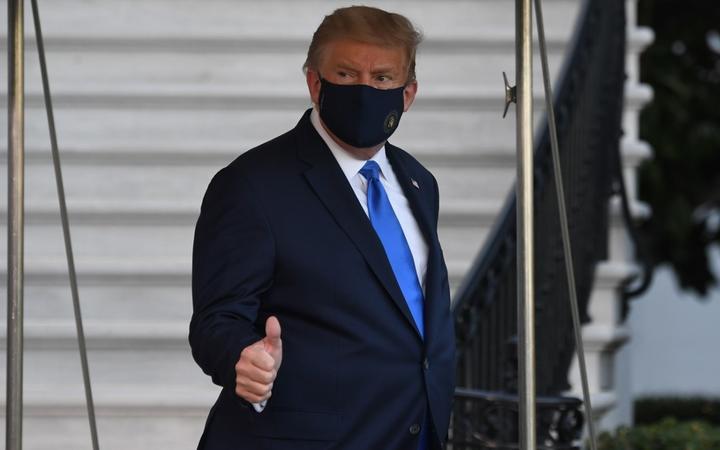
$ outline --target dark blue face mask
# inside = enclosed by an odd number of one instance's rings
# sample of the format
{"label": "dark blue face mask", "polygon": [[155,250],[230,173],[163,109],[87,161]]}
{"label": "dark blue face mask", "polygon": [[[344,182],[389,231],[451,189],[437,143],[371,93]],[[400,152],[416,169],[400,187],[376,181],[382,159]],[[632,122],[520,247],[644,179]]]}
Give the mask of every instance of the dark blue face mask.
{"label": "dark blue face mask", "polygon": [[325,125],[342,141],[354,147],[363,148],[373,147],[387,140],[397,128],[404,109],[404,87],[384,90],[361,84],[349,85],[338,85],[321,78],[321,88],[319,98],[319,113]]}

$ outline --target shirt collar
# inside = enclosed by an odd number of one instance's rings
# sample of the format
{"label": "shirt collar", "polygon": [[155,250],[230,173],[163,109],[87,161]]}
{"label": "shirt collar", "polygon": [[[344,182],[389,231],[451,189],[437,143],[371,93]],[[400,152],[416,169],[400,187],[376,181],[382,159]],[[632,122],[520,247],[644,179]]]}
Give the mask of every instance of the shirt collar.
{"label": "shirt collar", "polygon": [[[334,141],[322,125],[317,109],[314,106],[310,116],[311,122],[313,126],[328,147],[335,158],[347,179],[350,180],[355,177],[367,161],[361,160],[355,158]],[[394,175],[386,154],[385,145],[370,159],[378,163],[382,177],[390,181]]]}

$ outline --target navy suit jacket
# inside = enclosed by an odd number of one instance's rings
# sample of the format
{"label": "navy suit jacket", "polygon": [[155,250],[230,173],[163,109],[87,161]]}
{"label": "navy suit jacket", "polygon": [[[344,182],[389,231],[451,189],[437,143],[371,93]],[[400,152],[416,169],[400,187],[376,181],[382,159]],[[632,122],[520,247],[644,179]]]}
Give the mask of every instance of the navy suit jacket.
{"label": "navy suit jacket", "polygon": [[[431,432],[431,449],[441,448],[447,436],[454,385],[455,350],[447,272],[437,234],[439,197],[436,181],[411,155],[387,143],[385,150],[429,247],[425,303],[425,340],[420,337],[378,237],[338,164],[310,122],[308,110],[293,130],[245,153],[215,175],[205,195],[195,232],[192,285],[194,310],[189,335],[193,356],[201,368],[223,389],[208,418],[199,448],[211,450],[260,449],[417,450],[417,426],[428,413],[435,432]],[[265,320],[271,315],[277,316],[282,327],[283,359],[266,409],[260,413],[235,394],[235,365],[244,347],[262,338]]]}

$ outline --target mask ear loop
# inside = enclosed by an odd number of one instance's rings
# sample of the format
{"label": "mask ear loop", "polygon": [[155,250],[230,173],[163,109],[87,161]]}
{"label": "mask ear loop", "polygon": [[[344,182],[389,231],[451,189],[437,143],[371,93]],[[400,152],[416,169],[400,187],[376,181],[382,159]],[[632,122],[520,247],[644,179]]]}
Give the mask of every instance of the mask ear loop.
{"label": "mask ear loop", "polygon": [[323,78],[319,71],[317,71],[318,77],[319,78],[321,87],[318,96],[318,100],[317,109],[319,114],[321,110],[324,98],[324,91],[323,87],[326,82],[327,84],[327,79]]}
{"label": "mask ear loop", "polygon": [[328,81],[323,77],[322,76],[318,70],[311,69],[309,70],[314,70],[314,71],[318,76],[321,86],[320,91],[318,97],[318,101],[317,103],[313,102],[311,102],[312,104],[318,112],[319,113],[321,108],[323,93],[322,87],[323,83]]}

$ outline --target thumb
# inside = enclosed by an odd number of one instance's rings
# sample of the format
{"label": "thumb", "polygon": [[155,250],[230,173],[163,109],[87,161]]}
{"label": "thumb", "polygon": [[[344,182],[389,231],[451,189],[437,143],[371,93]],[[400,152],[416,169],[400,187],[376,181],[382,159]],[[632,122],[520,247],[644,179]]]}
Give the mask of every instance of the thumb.
{"label": "thumb", "polygon": [[263,340],[265,347],[266,351],[271,352],[281,351],[282,347],[281,336],[281,329],[280,324],[278,320],[275,316],[270,316],[266,322],[266,336]]}

